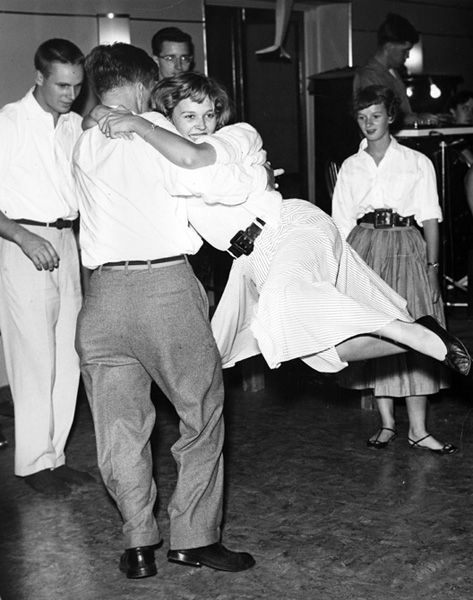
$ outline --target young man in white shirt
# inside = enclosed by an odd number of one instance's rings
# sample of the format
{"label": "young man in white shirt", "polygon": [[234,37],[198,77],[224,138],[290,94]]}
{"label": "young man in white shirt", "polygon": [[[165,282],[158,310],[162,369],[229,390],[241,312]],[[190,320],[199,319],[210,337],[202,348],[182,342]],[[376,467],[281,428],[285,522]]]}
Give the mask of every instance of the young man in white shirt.
{"label": "young man in white shirt", "polygon": [[92,480],[90,475],[73,470],[65,465],[64,448],[72,425],[77,396],[79,373],[78,357],[74,347],[76,320],[81,303],[78,251],[72,225],[78,214],[71,170],[72,149],[81,132],[81,118],[70,109],[82,87],[84,54],[71,41],[52,38],[39,46],[34,59],[36,71],[35,86],[19,101],[6,105],[0,112],[0,128],[2,132],[0,155],[0,325],[8,378],[15,406],[15,473],[38,492],[58,497],[71,492],[70,485],[87,483]]}
{"label": "young man in white shirt", "polygon": [[[185,256],[197,252],[202,241],[188,224],[185,199],[170,196],[164,188],[165,160],[141,138],[108,140],[96,126],[83,133],[74,151],[74,171],[80,188],[81,248],[84,265],[92,271],[83,308],[79,317],[76,343],[81,359],[81,368],[94,419],[99,467],[106,486],[121,512],[126,550],[120,561],[120,568],[130,579],[156,575],[154,551],[161,538],[153,511],[157,493],[153,475],[150,439],[155,420],[155,411],[150,399],[151,380],[155,381],[173,404],[180,419],[180,438],[172,448],[178,470],[177,485],[168,508],[170,519],[170,561],[193,566],[235,571],[247,570],[255,563],[250,554],[229,551],[219,542],[223,494],[223,385],[220,359],[208,320],[206,297]],[[143,50],[126,44],[96,47],[85,60],[87,73],[98,98],[107,106],[120,105],[138,114],[148,110],[151,91],[158,75],[155,63]],[[147,113],[151,128],[157,113]]]}

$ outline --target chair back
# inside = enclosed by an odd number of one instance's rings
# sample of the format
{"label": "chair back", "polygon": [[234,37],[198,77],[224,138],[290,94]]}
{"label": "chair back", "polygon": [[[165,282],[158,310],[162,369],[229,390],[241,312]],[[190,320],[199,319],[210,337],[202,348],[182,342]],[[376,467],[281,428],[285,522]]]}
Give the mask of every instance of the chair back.
{"label": "chair back", "polygon": [[338,163],[332,160],[326,161],[325,172],[325,177],[328,194],[332,198],[340,166]]}

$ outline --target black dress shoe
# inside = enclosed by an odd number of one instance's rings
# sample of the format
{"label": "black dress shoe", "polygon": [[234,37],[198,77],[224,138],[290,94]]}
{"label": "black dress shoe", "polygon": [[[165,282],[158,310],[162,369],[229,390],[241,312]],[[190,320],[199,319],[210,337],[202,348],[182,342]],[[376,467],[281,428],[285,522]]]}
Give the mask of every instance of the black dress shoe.
{"label": "black dress shoe", "polygon": [[62,465],[62,466],[55,468],[52,472],[54,476],[72,485],[80,486],[87,485],[92,483],[96,483],[95,479],[88,473],[83,471],[79,471],[71,468],[66,465]]}
{"label": "black dress shoe", "polygon": [[71,493],[71,489],[65,481],[58,480],[50,469],[45,469],[27,476],[23,477],[25,483],[37,492],[55,498],[62,498],[67,496]]}
{"label": "black dress shoe", "polygon": [[416,320],[415,322],[425,327],[437,335],[443,342],[448,350],[445,358],[442,362],[449,367],[465,376],[469,374],[472,360],[468,351],[460,340],[446,331],[433,316],[427,315]]}
{"label": "black dress shoe", "polygon": [[197,567],[206,566],[214,569],[234,572],[246,570],[254,566],[255,561],[249,553],[241,552],[234,552],[227,549],[220,543],[215,543],[207,546],[181,550],[169,550],[167,556],[169,561],[189,566]]}
{"label": "black dress shoe", "polygon": [[153,576],[157,574],[157,570],[155,562],[154,550],[154,546],[143,546],[139,547],[126,549],[124,553],[121,557],[119,567],[120,571],[126,574],[127,578],[138,579]]}

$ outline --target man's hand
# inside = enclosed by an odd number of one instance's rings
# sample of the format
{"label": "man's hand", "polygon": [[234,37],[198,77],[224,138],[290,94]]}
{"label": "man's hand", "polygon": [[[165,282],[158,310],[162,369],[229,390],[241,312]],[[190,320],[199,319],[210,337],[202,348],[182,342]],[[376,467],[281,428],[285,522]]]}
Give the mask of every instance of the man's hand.
{"label": "man's hand", "polygon": [[17,234],[14,240],[24,253],[33,263],[38,271],[47,270],[52,271],[59,266],[59,257],[55,249],[49,241],[33,233],[26,229],[22,228]]}
{"label": "man's hand", "polygon": [[109,137],[120,137],[133,138],[130,133],[123,134],[121,131],[119,135],[111,136],[108,131],[108,120],[111,116],[118,115],[129,115],[133,114],[129,110],[122,106],[112,108],[99,104],[94,107],[84,118],[82,124],[83,131],[98,125],[102,132]]}
{"label": "man's hand", "polygon": [[116,109],[110,109],[98,119],[98,124],[100,129],[105,136],[113,139],[118,138],[133,139],[133,133],[135,130],[135,124],[136,116],[128,110],[121,107]]}

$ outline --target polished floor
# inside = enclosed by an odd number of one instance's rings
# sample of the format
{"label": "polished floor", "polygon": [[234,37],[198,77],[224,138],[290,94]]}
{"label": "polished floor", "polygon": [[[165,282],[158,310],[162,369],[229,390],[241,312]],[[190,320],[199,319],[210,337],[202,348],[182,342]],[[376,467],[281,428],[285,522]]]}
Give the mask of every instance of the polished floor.
{"label": "polished floor", "polygon": [[[140,581],[127,580],[116,568],[122,548],[119,516],[101,484],[77,491],[65,500],[52,500],[34,493],[13,474],[13,418],[0,415],[0,423],[11,447],[0,452],[0,595],[2,600],[270,600],[470,600],[473,596],[473,426],[472,383],[455,376],[451,390],[431,402],[430,430],[461,448],[453,457],[408,449],[406,411],[401,403],[398,408],[399,437],[386,451],[369,450],[364,442],[377,426],[376,412],[361,410],[358,395],[339,391],[330,377],[315,376],[302,365],[290,364],[268,375],[266,390],[256,393],[242,393],[238,373],[227,372],[226,496],[224,541],[230,548],[251,551],[258,564],[248,572],[234,574],[179,566],[166,561],[168,526],[166,508],[176,478],[169,447],[178,435],[177,421],[172,409],[155,389],[153,395],[159,413],[154,442],[160,497],[158,519],[165,535],[164,547],[157,552],[158,576]],[[100,480],[96,465],[93,428],[86,400],[81,397],[68,449],[69,464],[92,472]],[[473,321],[454,318],[450,327],[462,332],[471,347]]]}

